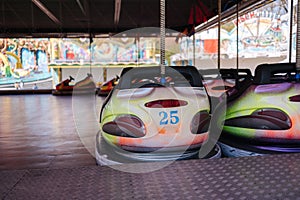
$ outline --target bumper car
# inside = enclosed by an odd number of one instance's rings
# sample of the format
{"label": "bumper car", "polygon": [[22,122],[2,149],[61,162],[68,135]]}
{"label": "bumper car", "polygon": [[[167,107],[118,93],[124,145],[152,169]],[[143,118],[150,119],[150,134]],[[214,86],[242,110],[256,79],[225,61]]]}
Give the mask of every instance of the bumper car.
{"label": "bumper car", "polygon": [[[207,138],[210,121],[210,105],[207,93],[202,83],[201,77],[196,68],[191,66],[183,67],[171,66],[173,67],[166,67],[165,77],[160,75],[160,67],[144,67],[134,68],[122,75],[117,86],[116,86],[105,100],[101,109],[100,116],[100,130],[96,138],[96,160],[99,165],[108,165],[134,162],[167,161],[193,158],[197,158],[199,150]],[[220,148],[216,145],[207,156],[207,158],[221,157]]]}
{"label": "bumper car", "polygon": [[224,155],[232,157],[271,154],[276,153],[295,153],[300,152],[300,117],[299,113],[300,107],[300,83],[298,79],[298,73],[294,64],[281,63],[279,64],[266,64],[260,65],[256,68],[253,82],[242,89],[232,93],[236,95],[229,95],[227,99],[228,100],[227,109],[225,116],[223,115],[224,122],[223,131],[220,138],[220,142]]}
{"label": "bumper car", "polygon": [[[221,70],[215,69],[202,69],[204,70],[199,70],[200,75],[203,77],[203,84],[206,88],[208,94],[210,97],[213,110],[222,98],[222,94],[223,95],[229,90],[233,89],[234,86],[246,80],[252,80],[253,78],[250,70],[248,69],[219,69]],[[236,88],[240,86],[237,85],[237,87]]]}
{"label": "bumper car", "polygon": [[117,84],[119,79],[119,76],[117,76],[115,77],[101,85],[98,91],[98,95],[101,96],[107,96],[111,91]]}
{"label": "bumper car", "polygon": [[95,92],[96,86],[96,85],[93,80],[92,74],[90,74],[88,73],[86,78],[74,84],[71,84],[74,79],[71,75],[68,79],[67,79],[56,85],[56,88],[52,92],[53,95],[72,95],[75,90],[76,90],[76,93],[86,93]]}
{"label": "bumper car", "polygon": [[203,70],[199,70],[199,72],[202,76],[204,80],[203,79],[203,83],[207,90],[209,96],[216,98],[218,98],[223,94],[230,89],[235,86],[237,78],[240,79],[237,81],[241,81],[246,78],[252,78],[251,71],[248,69],[219,69],[221,70],[215,69],[205,69]]}

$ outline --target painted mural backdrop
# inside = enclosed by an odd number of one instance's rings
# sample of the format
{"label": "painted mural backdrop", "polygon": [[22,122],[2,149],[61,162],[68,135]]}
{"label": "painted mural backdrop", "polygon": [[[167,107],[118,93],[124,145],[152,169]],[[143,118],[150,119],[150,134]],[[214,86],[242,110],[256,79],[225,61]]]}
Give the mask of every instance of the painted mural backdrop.
{"label": "painted mural backdrop", "polygon": [[89,46],[90,44],[89,39],[85,38],[72,39],[66,38],[61,38],[57,39],[55,38],[51,38],[50,41],[51,52],[50,57],[50,62],[51,64],[55,64],[68,63],[73,64],[77,63],[90,62],[90,57]]}
{"label": "painted mural backdrop", "polygon": [[92,44],[88,38],[76,39],[50,39],[51,45],[51,65],[86,65],[108,65],[114,64],[143,63],[155,63],[155,51],[154,47],[157,39],[153,39],[149,38],[145,39],[141,38],[131,38],[124,37],[120,38],[113,38],[107,39],[97,38],[93,39]]}
{"label": "painted mural backdrop", "polygon": [[77,67],[95,65],[110,67],[110,65],[135,64],[151,64],[160,62],[155,56],[158,39],[156,38],[124,38],[114,38],[108,39],[100,38],[96,38],[92,41],[88,38],[75,38],[77,39],[65,38],[37,39],[14,38],[10,39],[0,39],[0,87],[10,85],[21,82],[34,82],[48,80],[57,75],[56,67],[62,67],[65,65],[72,67]]}
{"label": "painted mural backdrop", "polygon": [[[290,25],[288,19],[289,17],[287,1],[278,0],[270,4],[241,16],[238,18],[221,25],[221,40],[220,49],[222,58],[233,58],[237,56],[237,45],[238,47],[239,57],[249,58],[266,57],[275,57],[286,56],[288,51],[289,30]],[[215,58],[218,50],[218,28],[216,27],[195,34],[195,54],[197,58]],[[193,58],[193,43],[192,38],[185,38],[180,41],[180,54],[182,58],[191,59]],[[293,18],[293,40],[292,42],[293,52],[295,55],[295,34],[296,26],[295,15]],[[237,33],[238,35],[238,41],[237,38]]]}
{"label": "painted mural backdrop", "polygon": [[0,85],[7,84],[11,84],[22,81],[26,82],[42,80],[51,78],[51,73],[48,67],[48,60],[49,54],[48,49],[49,43],[48,39],[32,39],[15,38],[11,39],[0,39],[0,50],[1,48],[0,57]]}

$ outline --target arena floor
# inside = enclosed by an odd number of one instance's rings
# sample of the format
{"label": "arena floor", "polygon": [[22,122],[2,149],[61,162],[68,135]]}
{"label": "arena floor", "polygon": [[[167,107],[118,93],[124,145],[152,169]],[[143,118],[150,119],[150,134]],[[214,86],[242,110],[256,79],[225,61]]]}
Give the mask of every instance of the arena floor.
{"label": "arena floor", "polygon": [[0,155],[0,199],[152,199],[300,199],[300,154],[288,154],[238,158],[224,158],[205,160],[195,160],[177,161],[169,163],[151,163],[125,164],[117,167],[97,166],[93,154],[93,139],[97,132],[97,115],[103,98],[97,96],[87,97],[55,96],[46,94],[42,95],[0,95]]}

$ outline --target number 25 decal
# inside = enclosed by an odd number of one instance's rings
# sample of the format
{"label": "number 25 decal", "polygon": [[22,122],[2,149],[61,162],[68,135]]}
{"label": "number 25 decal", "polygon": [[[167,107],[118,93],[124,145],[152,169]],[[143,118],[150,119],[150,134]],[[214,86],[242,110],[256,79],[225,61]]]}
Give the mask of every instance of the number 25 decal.
{"label": "number 25 decal", "polygon": [[171,124],[177,124],[179,121],[178,112],[177,110],[173,110],[173,111],[168,112],[170,113],[163,111],[159,112],[159,116],[162,117],[160,121],[160,125],[166,125],[170,123]]}

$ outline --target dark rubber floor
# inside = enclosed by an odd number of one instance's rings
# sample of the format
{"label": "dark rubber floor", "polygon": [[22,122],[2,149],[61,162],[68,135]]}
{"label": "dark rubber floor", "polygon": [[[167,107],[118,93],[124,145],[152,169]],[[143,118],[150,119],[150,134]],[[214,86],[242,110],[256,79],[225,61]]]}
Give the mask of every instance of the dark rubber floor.
{"label": "dark rubber floor", "polygon": [[[158,199],[162,200],[177,199],[213,200],[234,199],[242,200],[255,199],[259,200],[266,199],[274,200],[289,199],[293,200],[300,199],[300,166],[299,168],[300,158],[299,154],[292,154],[288,155],[276,155],[261,157],[226,158],[211,160],[200,160],[178,161],[171,164],[161,169],[148,173],[128,173],[121,170],[117,170],[107,167],[89,166],[58,169],[37,169],[0,171],[0,199],[48,199],[52,200],[61,199],[98,199],[102,200],[113,199]],[[138,164],[140,165],[128,164],[121,167],[126,170],[130,168],[134,170],[139,170],[153,167],[156,163]]]}

